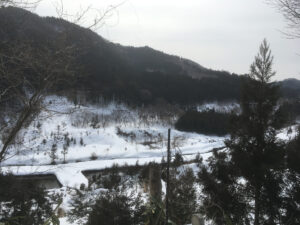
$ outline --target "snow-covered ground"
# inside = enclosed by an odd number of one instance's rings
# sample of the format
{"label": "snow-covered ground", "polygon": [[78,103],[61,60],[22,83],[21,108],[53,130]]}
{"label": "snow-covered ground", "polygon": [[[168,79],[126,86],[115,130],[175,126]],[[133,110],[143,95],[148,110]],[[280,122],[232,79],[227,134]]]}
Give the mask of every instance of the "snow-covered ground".
{"label": "snow-covered ground", "polygon": [[295,138],[298,132],[297,129],[300,123],[300,121],[297,121],[296,124],[289,127],[284,128],[279,131],[278,130],[277,137],[278,138],[285,141],[289,141]]}
{"label": "snow-covered ground", "polygon": [[[87,179],[82,175],[81,171],[102,169],[111,166],[116,163],[120,165],[126,164],[133,165],[137,163],[144,164],[153,161],[160,162],[162,158],[166,156],[167,142],[167,129],[172,127],[172,121],[168,123],[152,113],[148,113],[142,112],[138,109],[130,109],[123,105],[118,105],[113,103],[103,106],[75,106],[66,99],[53,96],[46,100],[48,110],[42,112],[40,116],[24,131],[19,136],[20,145],[16,144],[10,151],[10,155],[7,160],[2,163],[2,170],[11,172],[16,175],[41,174],[55,174],[58,179],[63,186],[78,187],[82,183],[87,184]],[[209,136],[193,133],[182,132],[172,129],[171,134],[171,146],[173,152],[180,151],[187,160],[199,153],[205,158],[211,154],[206,153],[214,148],[223,147],[223,142],[225,137]],[[177,115],[172,115],[175,119]]]}
{"label": "snow-covered ground", "polygon": [[[228,137],[209,136],[193,133],[181,132],[174,129],[173,125],[178,115],[170,113],[167,118],[160,116],[158,112],[151,112],[147,109],[134,109],[114,103],[98,106],[91,105],[81,106],[75,106],[65,98],[53,96],[46,99],[47,108],[32,122],[30,126],[20,133],[17,143],[11,148],[6,160],[1,165],[1,170],[18,175],[54,174],[63,187],[59,189],[49,190],[62,194],[63,198],[62,208],[68,211],[70,206],[69,201],[72,195],[72,188],[79,188],[81,184],[88,186],[88,180],[81,172],[91,170],[99,170],[117,165],[133,165],[138,164],[142,165],[153,161],[160,162],[166,156],[168,128],[171,128],[171,144],[172,154],[179,150],[183,155],[185,160],[195,159],[196,154],[200,153],[204,160],[211,156],[210,150],[224,146],[224,140]],[[216,103],[207,103],[198,107],[199,111],[214,109],[219,112],[228,113],[234,111],[239,113],[239,104],[233,103],[220,105]],[[296,126],[280,130],[277,137],[284,140],[288,140],[294,137],[296,133]],[[60,218],[61,225],[67,225],[72,224],[65,218]],[[195,164],[190,164],[194,171],[199,170]]]}
{"label": "snow-covered ground", "polygon": [[[162,157],[166,157],[167,141],[167,128],[173,128],[172,124],[176,119],[176,114],[168,116],[171,118],[162,118],[154,112],[138,109],[131,109],[126,106],[113,103],[100,106],[89,105],[85,106],[75,106],[64,97],[51,96],[45,100],[47,110],[43,111],[28,128],[19,135],[18,142],[23,144],[17,144],[11,149],[6,161],[1,164],[2,170],[18,175],[39,174],[55,174],[62,186],[78,187],[82,183],[87,184],[87,180],[81,172],[87,170],[99,170],[117,164],[121,165],[125,164],[132,165],[138,163],[143,164],[153,161],[160,162]],[[190,159],[200,152],[204,160],[211,155],[210,150],[224,146],[225,137],[209,136],[193,133],[182,132],[172,129],[171,134],[171,146],[173,153],[180,150],[186,159]],[[214,109],[221,112],[227,112],[240,109],[237,103],[219,105],[215,103],[200,105],[198,110]],[[279,132],[278,137],[287,140],[294,137],[296,133],[295,127],[283,129]]]}
{"label": "snow-covered ground", "polygon": [[213,110],[217,112],[224,113],[229,113],[233,112],[236,113],[240,113],[240,107],[239,103],[235,102],[226,103],[212,102],[208,102],[210,103],[205,103],[198,106],[197,105],[197,110],[200,112],[206,111]]}

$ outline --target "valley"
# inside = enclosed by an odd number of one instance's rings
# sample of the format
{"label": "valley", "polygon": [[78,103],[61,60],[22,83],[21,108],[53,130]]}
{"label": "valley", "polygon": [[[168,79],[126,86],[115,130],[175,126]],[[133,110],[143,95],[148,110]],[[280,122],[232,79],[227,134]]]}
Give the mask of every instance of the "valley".
{"label": "valley", "polygon": [[[182,225],[190,224],[192,217],[198,217],[198,224],[215,225],[272,225],[276,224],[291,225],[300,224],[300,163],[300,81],[293,78],[278,81],[273,68],[273,55],[267,38],[263,40],[247,74],[238,74],[222,70],[211,69],[191,60],[145,46],[126,46],[107,40],[91,29],[65,19],[62,11],[61,17],[43,17],[11,1],[0,1],[0,225],[163,225],[167,224]],[[213,49],[209,53],[198,51],[210,59]],[[168,139],[169,128],[172,133]]]}

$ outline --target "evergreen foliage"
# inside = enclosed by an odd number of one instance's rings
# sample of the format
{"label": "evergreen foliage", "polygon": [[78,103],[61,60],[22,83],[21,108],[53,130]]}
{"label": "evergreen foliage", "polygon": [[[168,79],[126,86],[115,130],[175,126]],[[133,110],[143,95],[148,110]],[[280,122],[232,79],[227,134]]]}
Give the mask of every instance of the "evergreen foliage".
{"label": "evergreen foliage", "polygon": [[118,191],[112,190],[114,191],[109,191],[102,193],[93,208],[88,220],[87,225],[116,225],[114,224],[123,225],[137,225],[141,224],[145,219],[143,214],[145,210],[143,203],[139,195],[137,196],[133,196],[124,194]]}
{"label": "evergreen foliage", "polygon": [[298,133],[295,139],[290,142],[287,147],[287,170],[285,176],[284,204],[284,208],[286,213],[283,215],[286,222],[285,224],[300,224],[300,163],[299,165],[300,159],[300,127],[298,127]]}
{"label": "evergreen foliage", "polygon": [[226,141],[227,152],[214,152],[214,154],[209,160],[208,166],[203,166],[199,173],[199,179],[203,186],[203,204],[202,208],[208,217],[212,219],[218,224],[225,224],[224,214],[235,224],[252,224],[256,225],[265,224],[275,224],[282,223],[283,209],[282,201],[284,161],[284,147],[282,143],[276,139],[276,134],[274,126],[276,108],[278,97],[278,87],[270,82],[271,77],[275,74],[272,69],[273,56],[265,39],[260,47],[259,52],[250,68],[250,76],[246,81],[242,91],[241,107],[242,111],[241,115],[236,119],[232,130],[230,139]]}
{"label": "evergreen foliage", "polygon": [[71,208],[67,215],[68,217],[68,221],[72,223],[73,224],[81,224],[85,223],[85,220],[92,209],[92,203],[84,192],[80,190],[76,190],[76,195],[72,198],[70,202]]}
{"label": "evergreen foliage", "polygon": [[196,212],[196,201],[197,197],[196,193],[195,184],[196,178],[192,169],[188,168],[183,171],[178,173],[171,176],[170,183],[169,203],[170,211],[170,217],[171,221],[178,225],[183,224],[190,224],[192,215]]}
{"label": "evergreen foliage", "polygon": [[46,220],[52,216],[52,209],[50,201],[45,190],[42,188],[36,186],[32,183],[18,180],[14,177],[10,175],[4,175],[0,174],[0,223],[3,222],[4,224],[15,225],[39,225],[43,224]]}
{"label": "evergreen foliage", "polygon": [[175,128],[181,131],[195,132],[210,135],[219,135],[221,136],[229,133],[230,125],[231,114],[224,113],[220,113],[213,110],[212,110],[200,112],[194,111],[188,111],[183,115],[179,118],[175,125]]}
{"label": "evergreen foliage", "polygon": [[145,225],[150,225],[154,224],[159,225],[165,225],[166,215],[165,205],[160,201],[155,200],[157,199],[151,199],[151,197],[148,201],[148,202],[146,205],[146,209],[144,213],[146,218],[145,223]]}
{"label": "evergreen foliage", "polygon": [[275,123],[274,125],[276,129],[279,129],[295,123],[296,120],[299,115],[300,117],[300,102],[297,100],[291,100],[289,101],[284,101],[280,106],[276,112],[276,118]]}

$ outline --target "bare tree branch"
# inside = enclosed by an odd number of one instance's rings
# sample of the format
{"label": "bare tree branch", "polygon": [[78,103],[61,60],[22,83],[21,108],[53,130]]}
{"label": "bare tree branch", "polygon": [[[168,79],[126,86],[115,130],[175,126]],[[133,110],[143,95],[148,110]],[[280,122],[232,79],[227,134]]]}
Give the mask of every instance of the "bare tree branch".
{"label": "bare tree branch", "polygon": [[[48,94],[59,84],[72,81],[74,77],[75,71],[79,67],[74,63],[75,55],[79,54],[77,47],[69,44],[68,40],[69,28],[66,28],[57,39],[50,42],[41,44],[26,42],[22,40],[18,42],[14,41],[0,42],[0,104],[5,104],[2,102],[7,102],[13,105],[13,111],[10,115],[11,119],[8,124],[5,122],[0,128],[2,135],[2,146],[0,146],[0,165],[9,155],[9,148],[14,142],[21,130],[27,126],[40,111],[44,109],[43,101]],[[63,5],[63,0],[61,0],[56,7],[58,17],[77,24],[84,23],[86,18],[91,11],[97,12],[93,22],[85,26],[87,29],[96,29],[101,26],[103,21],[112,15],[113,11],[124,3],[124,1],[118,5],[109,7],[103,13],[99,10],[95,9],[90,6],[79,11],[75,15],[68,14]],[[14,6],[29,9],[36,7],[42,0],[0,0],[0,7]]]}
{"label": "bare tree branch", "polygon": [[43,0],[0,0],[0,8],[5,7],[11,6],[18,7],[26,9],[33,9],[37,7],[37,5]]}
{"label": "bare tree branch", "polygon": [[41,110],[43,101],[47,94],[57,85],[63,81],[73,80],[74,72],[75,68],[74,63],[74,57],[76,50],[74,46],[69,46],[63,49],[56,50],[46,46],[33,47],[32,43],[21,44],[19,43],[14,43],[6,47],[6,54],[0,54],[0,71],[6,71],[0,75],[1,82],[8,86],[9,90],[5,89],[7,94],[9,94],[14,101],[20,105],[17,114],[15,121],[10,127],[5,130],[6,135],[3,139],[0,154],[0,162],[4,160],[9,146],[13,143],[20,130],[38,114]]}
{"label": "bare tree branch", "polygon": [[[62,0],[55,2],[55,6],[57,17],[68,21],[85,27],[92,30],[97,30],[102,27],[107,19],[113,16],[114,12],[121,6],[126,3],[127,0],[124,1],[116,5],[109,5],[104,11],[99,9],[94,8],[92,5],[90,5],[84,8],[80,8],[75,14],[71,14],[65,9],[63,0]],[[92,22],[88,22],[88,17],[92,17]]]}
{"label": "bare tree branch", "polygon": [[287,26],[289,30],[288,32],[282,32],[286,35],[291,38],[300,38],[300,1],[298,0],[268,0],[271,4],[275,6],[283,15],[287,22]]}

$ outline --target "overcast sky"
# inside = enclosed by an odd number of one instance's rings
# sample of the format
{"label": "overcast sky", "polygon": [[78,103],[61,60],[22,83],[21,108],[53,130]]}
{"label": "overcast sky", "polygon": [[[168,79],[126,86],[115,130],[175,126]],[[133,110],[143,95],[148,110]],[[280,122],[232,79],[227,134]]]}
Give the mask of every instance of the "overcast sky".
{"label": "overcast sky", "polygon": [[[296,40],[289,39],[281,33],[286,30],[286,24],[281,14],[273,7],[267,4],[265,0],[148,0],[129,0],[117,8],[111,16],[105,20],[105,24],[96,31],[108,40],[124,45],[139,46],[149,46],[166,53],[181,56],[195,61],[205,67],[242,74],[247,73],[261,42],[265,37],[269,41],[274,57],[274,68],[277,72],[276,80],[292,77],[300,79],[300,39]],[[110,5],[120,4],[123,0],[64,0],[64,9],[70,13],[90,5],[103,11]],[[45,16],[55,15],[55,11],[51,0],[45,0],[36,10],[37,14]],[[93,17],[92,13],[86,19],[86,23]]]}

